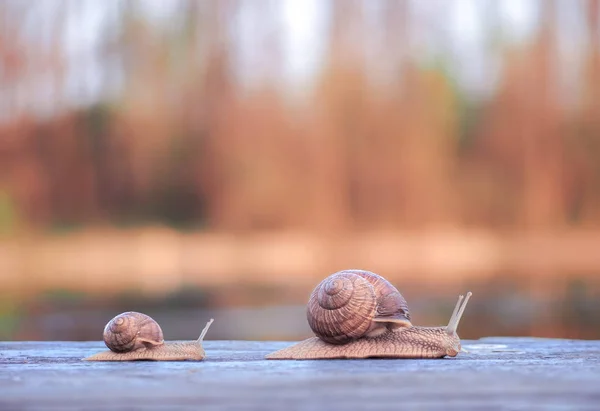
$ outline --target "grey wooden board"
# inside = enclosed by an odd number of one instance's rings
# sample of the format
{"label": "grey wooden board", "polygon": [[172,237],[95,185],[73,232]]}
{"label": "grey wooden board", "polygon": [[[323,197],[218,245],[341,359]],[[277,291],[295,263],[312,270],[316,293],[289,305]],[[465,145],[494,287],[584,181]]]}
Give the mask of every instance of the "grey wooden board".
{"label": "grey wooden board", "polygon": [[320,410],[339,409],[424,410],[428,409],[585,410],[600,410],[600,341],[591,341],[521,338],[485,338],[477,341],[463,341],[463,347],[470,351],[453,358],[434,360],[384,360],[275,361],[263,359],[263,355],[291,344],[287,342],[205,341],[207,357],[203,362],[173,362],[93,363],[80,361],[84,357],[105,348],[101,342],[0,342],[0,410],[95,409],[193,409]]}

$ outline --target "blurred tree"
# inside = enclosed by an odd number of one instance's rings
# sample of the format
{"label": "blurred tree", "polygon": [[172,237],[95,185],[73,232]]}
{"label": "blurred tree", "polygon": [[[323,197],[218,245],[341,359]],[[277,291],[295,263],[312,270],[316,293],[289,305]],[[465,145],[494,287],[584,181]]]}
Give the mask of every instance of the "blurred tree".
{"label": "blurred tree", "polygon": [[[475,7],[475,14],[486,19],[483,54],[504,63],[499,87],[483,101],[475,99],[458,80],[453,36],[444,34],[453,23],[451,13],[458,5],[451,2],[436,10],[413,2],[328,1],[320,6],[328,19],[323,41],[326,46],[305,106],[293,104],[282,74],[286,55],[282,19],[283,2],[228,0],[213,2],[179,1],[161,9],[165,16],[151,19],[147,3],[132,0],[92,7],[89,3],[61,1],[61,13],[40,3],[28,8],[15,1],[0,3],[0,58],[1,68],[0,185],[31,227],[51,227],[54,223],[67,224],[158,220],[183,227],[198,224],[213,230],[252,230],[298,228],[340,231],[351,229],[414,228],[452,224],[473,224],[491,227],[551,228],[571,223],[595,225],[600,221],[599,122],[598,4],[591,0],[576,9],[588,19],[588,40],[577,108],[561,94],[561,55],[556,40],[564,31],[556,19],[555,1],[541,2],[538,29],[532,42],[509,47],[498,3]],[[96,39],[75,52],[71,43],[78,21],[95,11],[102,14]],[[84,80],[93,73],[102,90],[93,102],[86,100],[91,81]],[[241,38],[237,29],[249,26],[252,39]],[[432,55],[440,63],[436,66],[421,64]],[[434,22],[436,27],[430,34],[421,29]],[[430,51],[415,46],[433,43]],[[494,75],[484,80],[494,85]]]}
{"label": "blurred tree", "polygon": [[573,157],[572,163],[578,178],[572,183],[576,186],[572,188],[572,217],[579,222],[600,222],[600,191],[599,187],[600,175],[600,124],[600,65],[600,0],[587,0],[587,44],[581,80],[582,98],[578,113],[575,120],[576,128],[576,133],[570,141],[570,149]]}

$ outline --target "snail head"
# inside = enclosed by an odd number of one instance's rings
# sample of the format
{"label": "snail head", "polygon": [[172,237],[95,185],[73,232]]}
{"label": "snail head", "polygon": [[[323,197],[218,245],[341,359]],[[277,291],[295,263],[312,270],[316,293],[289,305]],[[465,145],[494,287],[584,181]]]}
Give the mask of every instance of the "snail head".
{"label": "snail head", "polygon": [[450,344],[448,344],[447,353],[448,356],[452,357],[456,356],[459,352],[464,351],[461,346],[460,338],[458,337],[457,330],[459,324],[468,302],[472,294],[471,292],[468,292],[465,297],[461,294],[455,307],[452,315],[446,328],[446,332],[450,339]]}

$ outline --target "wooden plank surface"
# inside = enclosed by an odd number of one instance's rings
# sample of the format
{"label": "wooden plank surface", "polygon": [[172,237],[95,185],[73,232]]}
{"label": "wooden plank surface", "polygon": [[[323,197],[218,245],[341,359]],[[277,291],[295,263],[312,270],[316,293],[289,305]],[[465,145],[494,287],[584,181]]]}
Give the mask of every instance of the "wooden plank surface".
{"label": "wooden plank surface", "polygon": [[370,409],[393,410],[458,409],[557,410],[570,409],[585,410],[600,409],[600,341],[593,341],[498,337],[463,342],[463,347],[470,351],[453,358],[438,360],[389,360],[269,361],[263,359],[265,354],[292,344],[288,342],[206,341],[207,359],[202,362],[182,362],[88,363],[80,359],[104,348],[102,342],[0,342],[0,410],[95,409],[178,409],[227,410],[232,409],[281,410]]}

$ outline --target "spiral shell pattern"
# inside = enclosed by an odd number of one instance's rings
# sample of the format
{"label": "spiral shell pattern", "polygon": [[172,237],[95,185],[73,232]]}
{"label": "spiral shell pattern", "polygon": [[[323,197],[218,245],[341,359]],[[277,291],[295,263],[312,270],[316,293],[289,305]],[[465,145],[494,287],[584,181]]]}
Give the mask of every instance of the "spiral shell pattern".
{"label": "spiral shell pattern", "polygon": [[[382,277],[372,272],[361,270],[345,270],[333,274],[326,278],[314,289],[309,300],[307,308],[307,320],[315,335],[326,342],[334,344],[343,344],[355,339],[362,337],[377,327],[381,328],[398,326],[391,321],[398,316],[410,322],[410,316],[407,304],[405,300],[397,289]],[[389,317],[390,323],[385,322]]]}
{"label": "spiral shell pattern", "polygon": [[322,281],[314,290],[309,300],[307,312],[308,323],[315,334],[324,341],[335,344],[342,344],[365,334],[371,325],[371,320],[375,314],[377,305],[374,288],[367,280],[350,272],[340,272],[330,276]]}
{"label": "spiral shell pattern", "polygon": [[156,344],[162,344],[164,340],[163,333],[160,327],[156,321],[147,315],[137,312],[126,312],[116,316],[104,327],[103,338],[106,345],[111,351],[119,353],[133,351],[142,347],[150,341]]}

